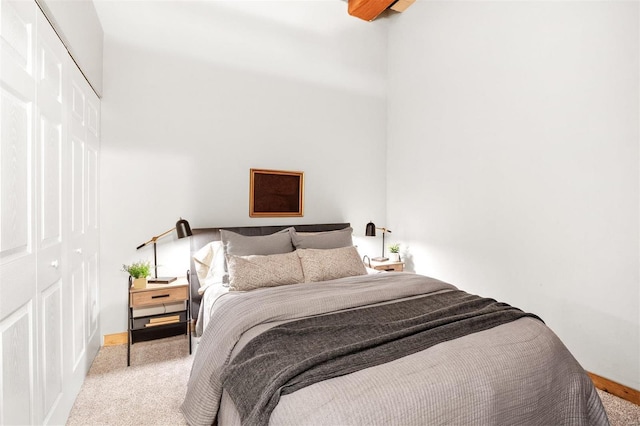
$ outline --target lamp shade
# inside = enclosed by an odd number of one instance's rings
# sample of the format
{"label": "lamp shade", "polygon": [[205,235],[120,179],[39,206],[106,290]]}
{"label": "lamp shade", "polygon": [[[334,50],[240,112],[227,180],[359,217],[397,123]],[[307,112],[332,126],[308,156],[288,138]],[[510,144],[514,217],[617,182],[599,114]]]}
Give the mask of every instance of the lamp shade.
{"label": "lamp shade", "polygon": [[192,232],[189,224],[187,220],[180,218],[181,219],[176,222],[176,229],[177,235],[179,239],[184,238],[190,236],[192,236]]}
{"label": "lamp shade", "polygon": [[365,236],[376,236],[376,230],[375,225],[373,222],[369,222],[366,226]]}

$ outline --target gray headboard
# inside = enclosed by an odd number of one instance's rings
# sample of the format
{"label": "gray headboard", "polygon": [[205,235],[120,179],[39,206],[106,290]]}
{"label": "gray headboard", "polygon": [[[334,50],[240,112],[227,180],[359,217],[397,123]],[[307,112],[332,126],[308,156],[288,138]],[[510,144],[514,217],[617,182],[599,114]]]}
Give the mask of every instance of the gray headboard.
{"label": "gray headboard", "polygon": [[190,269],[187,275],[190,284],[191,308],[192,318],[197,319],[200,307],[201,297],[198,292],[200,285],[196,272],[193,256],[198,250],[210,242],[220,240],[220,229],[223,229],[238,233],[242,235],[251,236],[269,235],[286,228],[293,227],[300,232],[317,232],[337,230],[343,229],[349,227],[351,223],[335,223],[333,224],[286,225],[262,226],[240,227],[204,228],[196,228],[192,229],[193,235],[191,236],[190,251]]}

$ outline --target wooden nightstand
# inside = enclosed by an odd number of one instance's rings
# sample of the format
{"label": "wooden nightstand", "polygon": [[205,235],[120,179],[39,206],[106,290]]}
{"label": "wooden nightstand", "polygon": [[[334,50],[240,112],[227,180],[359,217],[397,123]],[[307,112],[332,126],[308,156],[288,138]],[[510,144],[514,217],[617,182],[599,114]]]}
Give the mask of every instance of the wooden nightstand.
{"label": "wooden nightstand", "polygon": [[186,278],[181,278],[169,284],[149,284],[143,289],[135,289],[130,286],[129,291],[128,345],[127,352],[127,366],[130,366],[130,357],[131,345],[137,342],[158,339],[183,334],[189,334],[189,353],[192,354],[191,341],[191,336],[189,324],[190,314],[190,297],[189,284]]}
{"label": "wooden nightstand", "polygon": [[403,272],[404,270],[404,262],[400,261],[385,261],[381,262],[371,261],[371,268],[378,270],[384,271],[388,271]]}

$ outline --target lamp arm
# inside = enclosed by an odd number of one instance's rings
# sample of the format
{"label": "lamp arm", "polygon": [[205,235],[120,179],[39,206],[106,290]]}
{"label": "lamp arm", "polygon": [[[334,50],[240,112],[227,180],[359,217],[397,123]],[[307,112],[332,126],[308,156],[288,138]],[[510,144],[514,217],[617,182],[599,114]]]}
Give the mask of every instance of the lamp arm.
{"label": "lamp arm", "polygon": [[167,231],[164,232],[158,235],[153,237],[148,241],[138,246],[136,249],[137,250],[149,244],[154,243],[159,239],[165,236],[170,233],[176,229],[175,226]]}

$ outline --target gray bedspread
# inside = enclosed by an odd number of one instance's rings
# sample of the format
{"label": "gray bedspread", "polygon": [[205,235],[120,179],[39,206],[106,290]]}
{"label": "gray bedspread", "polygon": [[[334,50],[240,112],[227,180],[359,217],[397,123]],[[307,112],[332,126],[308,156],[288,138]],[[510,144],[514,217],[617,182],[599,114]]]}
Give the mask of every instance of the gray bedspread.
{"label": "gray bedspread", "polygon": [[[589,378],[578,363],[550,329],[534,318],[522,318],[506,324],[441,343],[407,356],[342,376],[321,381],[281,397],[270,418],[270,424],[393,425],[445,424],[450,425],[608,424],[602,405]],[[222,385],[222,374],[229,363],[252,338],[273,327],[290,321],[333,312],[457,290],[451,285],[419,275],[400,273],[391,273],[341,279],[328,282],[278,287],[244,293],[230,293],[217,300],[197,350],[182,410],[190,425],[210,425],[217,419],[220,425],[242,423],[237,408]]]}
{"label": "gray bedspread", "polygon": [[222,383],[237,407],[243,423],[249,425],[266,425],[280,397],[320,381],[348,374],[394,360],[440,343],[507,323],[526,316],[537,317],[503,303],[457,290],[397,302],[302,319],[274,327],[252,339],[223,372]]}

